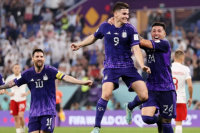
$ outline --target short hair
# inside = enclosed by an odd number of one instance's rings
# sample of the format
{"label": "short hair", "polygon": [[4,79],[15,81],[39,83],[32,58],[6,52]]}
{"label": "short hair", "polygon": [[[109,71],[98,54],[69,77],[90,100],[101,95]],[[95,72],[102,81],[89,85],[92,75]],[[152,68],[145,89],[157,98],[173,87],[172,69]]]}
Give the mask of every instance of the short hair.
{"label": "short hair", "polygon": [[159,26],[163,27],[164,30],[166,30],[166,27],[165,23],[161,22],[155,22],[152,24],[152,28],[155,26]]}
{"label": "short hair", "polygon": [[129,5],[126,3],[122,2],[118,2],[114,5],[113,10],[114,13],[116,10],[126,9],[129,9]]}
{"label": "short hair", "polygon": [[20,64],[18,62],[14,64],[13,63],[12,68],[17,65],[20,66]]}
{"label": "short hair", "polygon": [[41,49],[34,49],[34,51],[32,53],[32,58],[36,52],[40,52],[44,54],[44,51]]}
{"label": "short hair", "polygon": [[175,53],[175,57],[174,55],[175,59],[179,59],[180,57],[184,57],[185,53],[181,50],[176,50]]}

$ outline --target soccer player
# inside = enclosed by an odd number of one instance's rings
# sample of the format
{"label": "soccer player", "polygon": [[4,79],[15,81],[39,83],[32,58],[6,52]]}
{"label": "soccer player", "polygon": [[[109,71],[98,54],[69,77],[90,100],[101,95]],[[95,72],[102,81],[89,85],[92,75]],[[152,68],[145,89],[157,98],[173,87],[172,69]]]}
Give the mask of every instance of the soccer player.
{"label": "soccer player", "polygon": [[142,111],[142,118],[144,122],[148,124],[152,124],[157,123],[159,119],[158,118],[155,114],[158,109],[160,113],[160,117],[162,118],[162,124],[158,125],[159,133],[162,129],[164,133],[173,133],[173,129],[171,124],[171,120],[172,118],[176,118],[176,94],[174,85],[171,73],[171,62],[170,57],[171,59],[171,54],[170,45],[168,41],[164,40],[165,35],[166,37],[166,31],[165,33],[166,28],[165,24],[161,22],[156,22],[152,25],[151,34],[153,40],[146,40],[140,37],[140,45],[145,51],[147,55],[147,63],[151,70],[151,74],[149,74],[146,84],[147,84],[148,91],[149,97],[148,101],[143,104]]}
{"label": "soccer player", "polygon": [[129,5],[123,2],[119,2],[114,5],[113,11],[114,13],[114,18],[115,24],[111,25],[106,22],[102,23],[93,35],[91,35],[81,42],[79,44],[73,43],[71,45],[72,50],[75,51],[82,47],[89,45],[93,43],[98,39],[102,39],[104,36],[105,42],[105,54],[104,69],[103,73],[104,75],[102,83],[102,96],[98,101],[96,107],[96,112],[95,125],[93,131],[90,133],[99,133],[101,126],[101,121],[106,110],[107,104],[112,94],[112,91],[119,87],[119,78],[121,77],[127,86],[130,91],[134,91],[138,94],[133,101],[126,105],[127,110],[130,114],[126,117],[127,123],[131,124],[132,120],[132,112],[133,108],[145,102],[148,98],[148,93],[146,85],[142,78],[139,74],[134,66],[132,58],[131,59],[132,54],[131,50],[133,50],[135,56],[141,68],[146,72],[150,73],[149,67],[144,66],[143,58],[142,55],[141,50],[139,46],[139,41],[138,34],[135,28],[128,23],[127,22],[129,15]]}
{"label": "soccer player", "polygon": [[185,120],[186,120],[187,114],[186,97],[185,85],[185,81],[187,82],[189,94],[189,98],[187,102],[188,103],[188,107],[190,107],[192,103],[192,98],[193,90],[192,79],[191,81],[190,71],[188,67],[182,64],[184,61],[185,55],[183,51],[179,50],[177,50],[176,52],[175,50],[174,62],[172,65],[171,70],[172,68],[172,74],[176,90],[177,96],[177,105],[176,110],[177,116],[175,120],[176,122],[175,133],[182,133],[182,121]]}
{"label": "soccer player", "polygon": [[[1,73],[0,76],[0,85],[3,85],[4,83],[4,79]],[[1,95],[5,93],[5,90],[0,90],[0,95]]]}
{"label": "soccer player", "polygon": [[85,85],[91,85],[92,81],[88,80],[86,81],[82,81],[74,78],[70,76],[65,75],[57,70],[56,68],[46,65],[44,65],[45,58],[44,57],[44,52],[40,49],[35,49],[32,54],[32,60],[34,64],[34,66],[22,72],[21,77],[22,78],[12,80],[4,85],[0,85],[0,90],[3,89],[7,89],[12,87],[16,85],[19,86],[24,85],[22,84],[27,84],[31,92],[31,102],[29,115],[29,119],[28,128],[30,133],[52,133],[54,129],[55,124],[56,108],[56,94],[55,83],[55,79],[63,80],[67,82],[76,84]]}
{"label": "soccer player", "polygon": [[[10,111],[11,115],[13,115],[15,121],[16,133],[25,133],[25,126],[24,113],[26,106],[26,96],[31,92],[29,91],[26,92],[27,85],[25,84],[19,87],[15,86],[11,88],[11,92],[8,92],[6,89],[4,93],[10,96]],[[20,67],[20,65],[18,64],[14,64],[12,69],[13,73],[13,74],[8,77],[5,81],[5,83],[7,83],[12,80],[16,78],[18,79],[21,78]]]}

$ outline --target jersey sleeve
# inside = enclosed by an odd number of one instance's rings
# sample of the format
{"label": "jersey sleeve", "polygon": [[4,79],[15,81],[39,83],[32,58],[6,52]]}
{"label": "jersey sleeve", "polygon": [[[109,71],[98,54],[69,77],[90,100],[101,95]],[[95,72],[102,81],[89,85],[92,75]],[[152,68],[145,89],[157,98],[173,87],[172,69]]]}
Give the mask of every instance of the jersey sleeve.
{"label": "jersey sleeve", "polygon": [[16,77],[14,80],[15,83],[18,87],[24,84],[27,84],[27,81],[25,77],[25,75],[27,74],[23,73],[21,74],[21,78],[17,79]]}
{"label": "jersey sleeve", "polygon": [[129,24],[130,28],[130,42],[131,46],[138,45],[140,43],[139,40],[139,36],[137,31],[136,28]]}
{"label": "jersey sleeve", "polygon": [[2,75],[0,73],[0,79],[1,77],[0,81],[0,85],[6,84],[4,82],[4,79]]}
{"label": "jersey sleeve", "polygon": [[60,80],[64,78],[63,77],[66,75],[58,71],[55,67],[49,66],[50,69],[53,76],[55,76],[55,78]]}
{"label": "jersey sleeve", "polygon": [[157,40],[155,41],[151,40],[153,47],[153,49],[164,52],[168,52],[168,50],[170,46],[168,42],[163,40]]}
{"label": "jersey sleeve", "polygon": [[100,39],[102,39],[104,37],[103,30],[106,24],[106,22],[105,22],[101,24],[99,28],[98,28],[94,34],[94,37]]}
{"label": "jersey sleeve", "polygon": [[186,68],[186,73],[185,77],[186,81],[187,79],[191,79],[190,70],[187,66]]}

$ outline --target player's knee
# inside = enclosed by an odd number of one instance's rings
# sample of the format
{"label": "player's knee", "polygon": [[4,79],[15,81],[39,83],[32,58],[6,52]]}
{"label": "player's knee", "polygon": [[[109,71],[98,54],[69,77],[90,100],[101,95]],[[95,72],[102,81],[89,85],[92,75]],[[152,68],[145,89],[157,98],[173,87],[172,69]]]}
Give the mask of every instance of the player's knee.
{"label": "player's knee", "polygon": [[148,99],[148,95],[143,95],[140,97],[138,98],[143,102],[147,101]]}
{"label": "player's knee", "polygon": [[108,100],[109,100],[112,94],[106,93],[108,94],[103,94],[102,97],[103,99]]}
{"label": "player's knee", "polygon": [[147,124],[154,124],[155,122],[154,117],[150,116],[146,116],[142,115],[142,120]]}

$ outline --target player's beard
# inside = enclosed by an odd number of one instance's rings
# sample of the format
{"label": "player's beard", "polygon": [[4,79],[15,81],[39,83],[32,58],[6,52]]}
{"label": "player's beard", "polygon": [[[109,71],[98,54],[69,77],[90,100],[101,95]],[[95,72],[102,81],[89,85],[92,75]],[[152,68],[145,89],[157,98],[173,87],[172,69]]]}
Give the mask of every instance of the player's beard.
{"label": "player's beard", "polygon": [[37,61],[35,64],[35,65],[39,70],[44,64],[44,62],[42,61]]}

